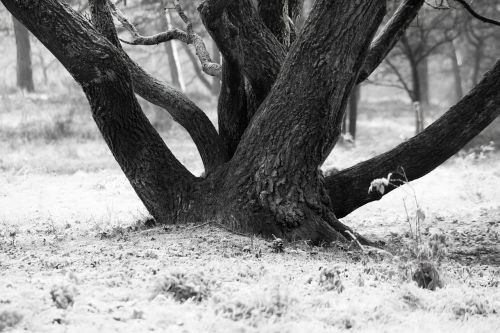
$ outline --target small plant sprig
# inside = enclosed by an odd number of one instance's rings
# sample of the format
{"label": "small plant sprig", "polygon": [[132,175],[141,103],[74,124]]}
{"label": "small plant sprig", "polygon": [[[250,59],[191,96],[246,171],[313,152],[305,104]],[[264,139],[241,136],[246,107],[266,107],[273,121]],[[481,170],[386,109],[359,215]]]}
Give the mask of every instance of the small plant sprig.
{"label": "small plant sprig", "polygon": [[387,178],[382,178],[374,179],[371,183],[368,192],[369,193],[376,191],[383,195],[388,187],[400,188],[411,197],[415,204],[415,216],[411,219],[409,212],[407,203],[405,198],[403,198],[403,204],[409,229],[410,236],[413,241],[415,254],[421,253],[422,241],[422,233],[421,229],[426,217],[424,212],[419,203],[416,192],[412,185],[410,183],[406,175],[404,168],[402,166],[398,167],[396,172],[388,174]]}
{"label": "small plant sprig", "polygon": [[400,166],[396,172],[388,174],[387,178],[379,178],[372,181],[369,188],[368,193],[376,191],[383,195],[388,187],[400,188],[411,197],[415,205],[415,215],[411,218],[406,199],[407,198],[403,198],[403,204],[409,229],[409,234],[412,241],[413,248],[409,249],[410,255],[416,260],[413,263],[416,267],[413,273],[412,278],[420,287],[433,290],[442,285],[439,275],[432,260],[437,259],[438,265],[444,253],[443,249],[445,245],[444,236],[430,238],[428,247],[423,241],[422,232],[422,226],[426,218],[425,213],[419,203],[416,192],[407,177],[404,168]]}

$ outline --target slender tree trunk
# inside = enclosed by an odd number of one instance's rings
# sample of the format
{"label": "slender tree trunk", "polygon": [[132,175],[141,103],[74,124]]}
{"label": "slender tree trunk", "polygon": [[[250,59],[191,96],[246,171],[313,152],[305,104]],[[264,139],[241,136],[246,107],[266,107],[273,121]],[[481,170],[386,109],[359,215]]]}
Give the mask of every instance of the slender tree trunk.
{"label": "slender tree trunk", "polygon": [[[173,85],[179,89],[184,92],[185,88],[184,79],[183,79],[181,66],[178,53],[177,42],[173,40],[164,44],[165,50],[167,54],[167,58],[169,63],[169,68],[171,77],[171,81]],[[171,18],[170,11],[166,11],[165,15],[162,15],[164,23],[164,30],[172,29]]]}
{"label": "slender tree trunk", "polygon": [[421,89],[422,85],[421,86],[420,72],[418,68],[418,63],[410,59],[410,65],[412,81],[412,102],[415,115],[415,133],[418,134],[422,131],[423,127],[424,115],[423,106],[421,102],[422,97],[421,93]]}
{"label": "slender tree trunk", "polygon": [[28,29],[22,24],[13,17],[12,17],[14,28],[16,42],[17,58],[17,65],[16,69],[17,77],[17,87],[30,92],[34,91],[31,48]]}
{"label": "slender tree trunk", "polygon": [[[222,62],[221,54],[218,49],[216,44],[213,40],[212,43],[212,58],[215,63],[221,64]],[[218,77],[214,77],[212,80],[212,86],[211,91],[214,95],[218,96],[220,93],[221,85],[221,81]]]}
{"label": "slender tree trunk", "polygon": [[476,46],[475,51],[474,49],[473,67],[471,79],[471,86],[473,87],[477,85],[479,78],[481,74],[481,64],[483,57],[483,50],[484,46],[482,41],[479,41]]}
{"label": "slender tree trunk", "polygon": [[348,125],[347,120],[348,116],[348,112],[346,112],[346,115],[345,113],[342,121],[341,132],[343,135],[347,133],[347,129]]}
{"label": "slender tree trunk", "polygon": [[356,85],[353,90],[350,97],[349,102],[349,129],[348,131],[354,140],[356,138],[357,118],[358,110],[358,106],[360,98],[360,92],[361,88],[360,85]]}
{"label": "slender tree trunk", "polygon": [[427,56],[417,63],[417,68],[418,74],[419,90],[420,98],[419,100],[423,108],[427,109],[430,105],[430,100],[429,81],[428,60]]}
{"label": "slender tree trunk", "polygon": [[456,102],[457,102],[463,97],[462,78],[460,70],[460,67],[457,55],[457,51],[455,47],[453,42],[451,42],[450,45],[450,52],[449,54],[452,65],[452,70],[454,82],[455,103]]}

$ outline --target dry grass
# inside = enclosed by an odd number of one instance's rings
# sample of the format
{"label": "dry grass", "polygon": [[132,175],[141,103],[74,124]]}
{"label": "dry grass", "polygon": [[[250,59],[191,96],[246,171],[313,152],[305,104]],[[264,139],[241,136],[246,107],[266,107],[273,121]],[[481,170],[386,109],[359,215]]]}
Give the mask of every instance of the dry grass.
{"label": "dry grass", "polygon": [[[427,216],[422,227],[424,242],[445,241],[447,253],[438,265],[444,286],[434,291],[420,289],[411,278],[411,259],[405,251],[411,244],[403,203],[405,191],[394,191],[379,202],[372,203],[345,218],[345,222],[368,236],[385,240],[392,255],[378,252],[360,253],[355,246],[349,249],[311,247],[302,243],[284,244],[284,252],[274,251],[271,241],[233,235],[212,225],[191,229],[187,226],[147,229],[142,224],[147,214],[94,128],[83,102],[57,104],[54,100],[36,101],[37,111],[11,96],[11,109],[0,114],[0,196],[0,328],[38,332],[139,332],[148,331],[189,332],[326,332],[352,330],[359,332],[493,332],[500,326],[500,279],[498,243],[500,220],[500,189],[499,155],[494,152],[480,158],[471,154],[456,157],[429,175],[413,183],[421,207]],[[380,152],[409,136],[413,130],[411,114],[388,122],[387,116],[400,107],[387,104],[360,116],[360,136],[355,146],[339,146],[326,165],[342,168]],[[202,172],[199,158],[181,130],[175,127],[162,134],[179,158],[198,174]],[[58,129],[52,119],[59,119],[66,130]],[[26,114],[21,127],[21,112]]]}

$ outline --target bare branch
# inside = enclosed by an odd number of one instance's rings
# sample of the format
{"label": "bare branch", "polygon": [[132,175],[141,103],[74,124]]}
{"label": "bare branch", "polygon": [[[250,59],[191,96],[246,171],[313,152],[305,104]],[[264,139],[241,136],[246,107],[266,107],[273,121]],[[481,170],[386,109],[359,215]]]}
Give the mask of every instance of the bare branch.
{"label": "bare branch", "polygon": [[[108,1],[112,13],[132,36],[132,41],[120,40],[123,42],[130,45],[155,45],[173,40],[177,40],[195,47],[196,53],[201,64],[203,72],[211,76],[221,77],[221,65],[216,63],[212,62],[211,58],[201,37],[193,31],[192,23],[183,10],[178,0],[174,0],[175,8],[178,14],[187,26],[187,33],[181,30],[176,28],[151,36],[142,36],[135,27],[117,7],[113,4],[111,0]],[[170,8],[165,8],[165,10],[172,9]]]}
{"label": "bare branch", "polygon": [[[454,0],[454,1],[459,3],[470,15],[479,20],[486,23],[498,26],[500,26],[500,21],[499,21],[485,17],[476,12],[465,0]],[[444,6],[442,3],[438,5],[433,5],[429,3],[426,2],[429,6],[435,9],[449,9],[449,7],[448,6]]]}
{"label": "bare branch", "polygon": [[404,0],[400,5],[394,14],[374,40],[370,47],[369,52],[362,69],[359,75],[357,83],[360,83],[368,78],[371,74],[380,64],[386,57],[396,44],[400,38],[417,15],[425,0]]}
{"label": "bare branch", "polygon": [[410,88],[407,84],[402,75],[396,66],[388,59],[385,59],[386,62],[389,66],[393,72],[396,76],[398,80],[401,84],[403,88],[408,94],[411,98],[412,100],[414,99],[414,95],[415,93],[413,89],[410,89]]}

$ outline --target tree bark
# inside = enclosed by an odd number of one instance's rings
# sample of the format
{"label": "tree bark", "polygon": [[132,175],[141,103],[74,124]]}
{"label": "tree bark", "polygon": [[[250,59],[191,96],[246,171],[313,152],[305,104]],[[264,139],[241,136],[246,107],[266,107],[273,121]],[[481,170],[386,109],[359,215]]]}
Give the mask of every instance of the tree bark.
{"label": "tree bark", "polygon": [[17,82],[17,87],[23,90],[30,92],[34,92],[34,86],[32,65],[31,52],[31,46],[29,36],[29,32],[27,28],[14,17],[12,17],[14,28],[15,38],[16,42],[17,64],[16,70]]}
{"label": "tree bark", "polygon": [[273,1],[263,0],[259,0],[258,5],[259,13],[265,24],[283,46],[288,49],[290,45],[290,29],[288,21],[289,9],[289,0],[277,0]]}

